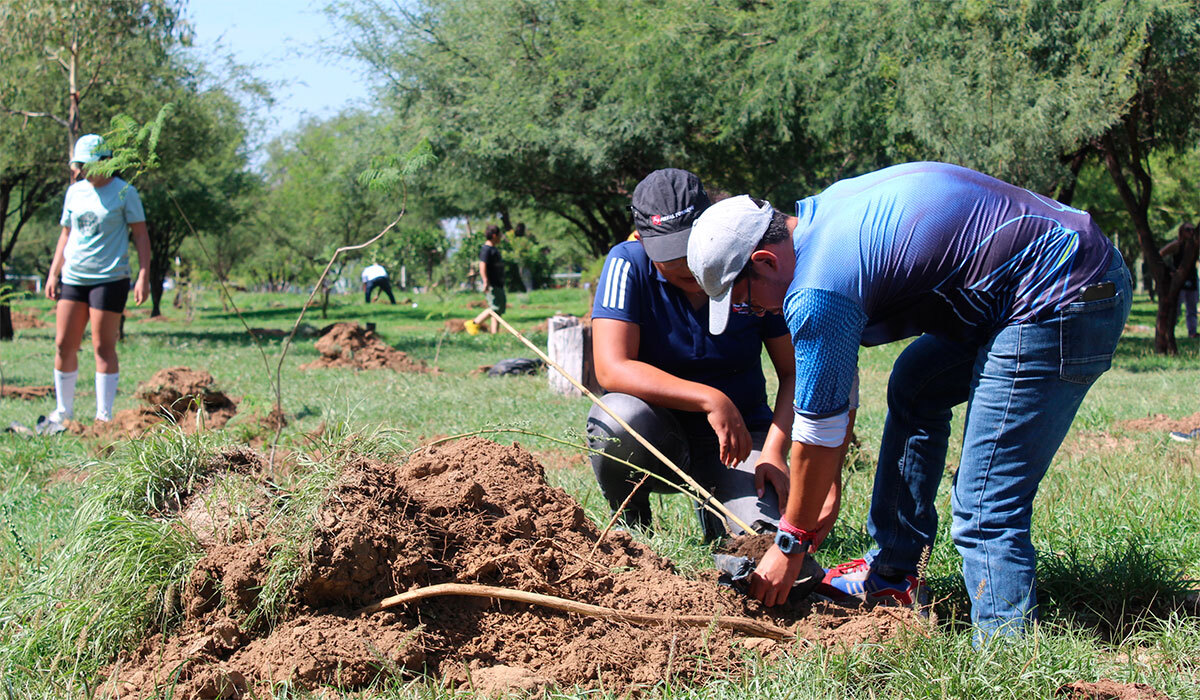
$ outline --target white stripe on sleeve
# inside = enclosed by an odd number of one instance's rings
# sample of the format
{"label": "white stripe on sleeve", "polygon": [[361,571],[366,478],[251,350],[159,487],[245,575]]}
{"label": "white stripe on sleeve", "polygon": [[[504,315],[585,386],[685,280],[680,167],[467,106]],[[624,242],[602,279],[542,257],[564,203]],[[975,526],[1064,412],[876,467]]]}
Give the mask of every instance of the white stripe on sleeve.
{"label": "white stripe on sleeve", "polygon": [[629,261],[625,261],[621,271],[621,279],[619,289],[619,298],[617,308],[621,310],[625,309],[626,290],[628,285],[629,271],[631,264]]}
{"label": "white stripe on sleeve", "polygon": [[611,307],[614,287],[614,271],[619,265],[619,258],[612,258],[607,262],[606,283],[602,305],[605,307]]}

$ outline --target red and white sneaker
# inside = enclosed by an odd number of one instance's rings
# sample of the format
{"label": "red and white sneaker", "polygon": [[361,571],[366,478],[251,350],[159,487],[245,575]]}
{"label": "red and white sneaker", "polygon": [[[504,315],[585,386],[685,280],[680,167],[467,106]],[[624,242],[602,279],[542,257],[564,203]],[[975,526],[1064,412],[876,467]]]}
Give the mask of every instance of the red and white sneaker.
{"label": "red and white sneaker", "polygon": [[864,560],[860,558],[827,569],[823,581],[817,588],[816,592],[826,596],[837,602],[849,602],[854,600],[869,604],[897,605],[912,608],[923,607],[928,604],[924,582],[911,573],[898,582],[888,581]]}

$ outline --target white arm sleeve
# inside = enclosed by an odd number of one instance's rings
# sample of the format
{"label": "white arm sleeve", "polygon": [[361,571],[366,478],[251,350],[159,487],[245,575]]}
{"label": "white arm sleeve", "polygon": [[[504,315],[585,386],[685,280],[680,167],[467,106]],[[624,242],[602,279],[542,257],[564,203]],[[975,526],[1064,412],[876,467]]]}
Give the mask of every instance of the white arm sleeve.
{"label": "white arm sleeve", "polygon": [[859,407],[858,376],[856,371],[849,399],[849,409],[841,414],[824,418],[815,419],[796,414],[793,418],[792,441],[826,447],[840,447],[845,440],[846,432],[849,422],[849,410],[853,410]]}

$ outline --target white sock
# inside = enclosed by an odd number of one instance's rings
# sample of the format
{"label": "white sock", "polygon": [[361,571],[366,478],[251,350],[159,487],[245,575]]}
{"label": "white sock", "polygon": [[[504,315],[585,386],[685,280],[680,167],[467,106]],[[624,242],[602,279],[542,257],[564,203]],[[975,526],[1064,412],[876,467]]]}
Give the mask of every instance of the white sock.
{"label": "white sock", "polygon": [[95,376],[97,411],[96,409],[96,420],[112,421],[112,410],[116,395],[119,377],[119,372],[108,374],[97,372]]}
{"label": "white sock", "polygon": [[73,418],[73,408],[78,371],[64,372],[55,369],[53,373],[57,404],[55,412],[50,417],[58,421]]}

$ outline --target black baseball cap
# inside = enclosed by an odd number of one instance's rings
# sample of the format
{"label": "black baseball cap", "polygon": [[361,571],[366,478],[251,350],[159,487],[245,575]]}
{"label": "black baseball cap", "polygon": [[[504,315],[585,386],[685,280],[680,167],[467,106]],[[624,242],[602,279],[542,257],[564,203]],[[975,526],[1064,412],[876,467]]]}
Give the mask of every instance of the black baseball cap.
{"label": "black baseball cap", "polygon": [[688,171],[672,168],[653,171],[637,185],[633,193],[631,208],[635,225],[648,256],[655,262],[664,262],[686,257],[692,223],[711,203],[698,177]]}

